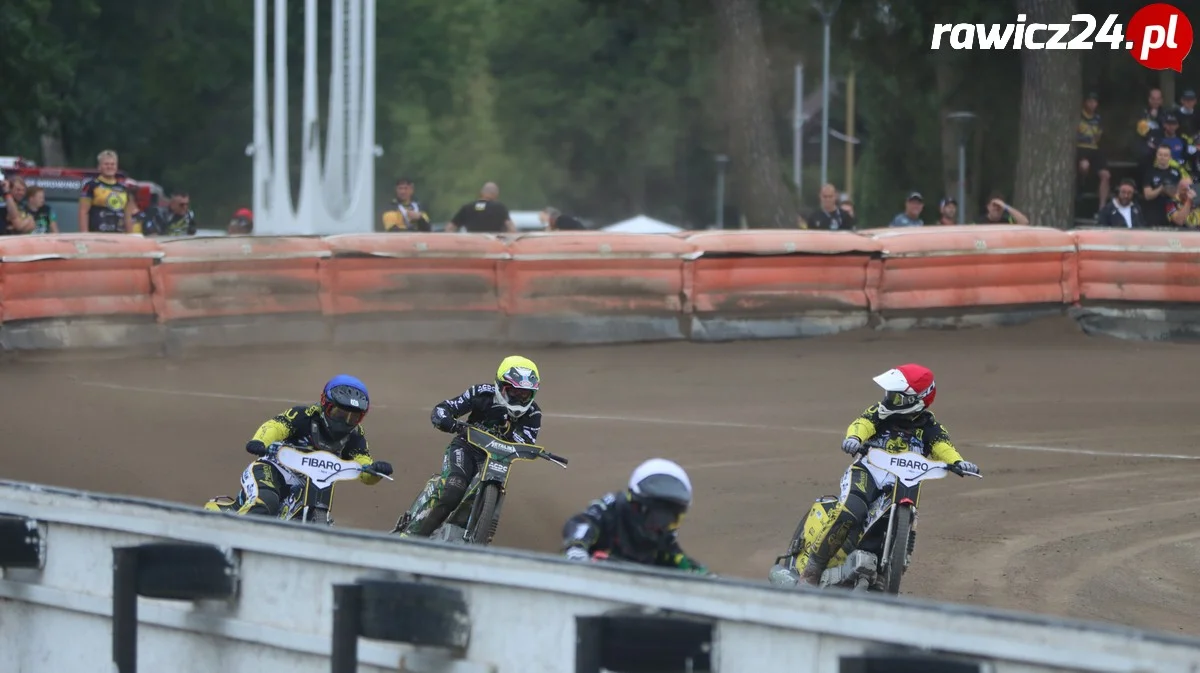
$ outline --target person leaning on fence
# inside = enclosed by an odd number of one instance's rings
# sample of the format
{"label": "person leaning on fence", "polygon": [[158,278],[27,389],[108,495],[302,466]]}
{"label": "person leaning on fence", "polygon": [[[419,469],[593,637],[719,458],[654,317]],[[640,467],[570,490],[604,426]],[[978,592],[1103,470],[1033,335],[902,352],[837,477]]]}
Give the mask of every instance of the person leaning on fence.
{"label": "person leaning on fence", "polygon": [[251,210],[247,208],[239,208],[233,215],[227,226],[227,235],[250,235],[253,231],[253,214]]}
{"label": "person leaning on fence", "polygon": [[1197,209],[1197,193],[1192,178],[1185,176],[1173,189],[1168,185],[1168,192],[1172,194],[1172,200],[1166,205],[1166,212],[1169,224],[1173,226],[1192,228],[1200,227],[1200,209]]}
{"label": "person leaning on fence", "polygon": [[905,210],[895,216],[888,226],[891,227],[903,227],[924,226],[921,216],[924,207],[922,195],[918,192],[911,192],[906,200]]}
{"label": "person leaning on fence", "polygon": [[24,210],[34,224],[31,233],[38,234],[59,234],[55,210],[45,202],[45,191],[40,187],[28,188]]}
{"label": "person leaning on fence", "polygon": [[82,188],[79,203],[79,232],[84,233],[91,232],[126,233],[134,231],[133,212],[135,206],[132,192],[127,187],[117,176],[118,166],[118,154],[111,150],[104,150],[97,155],[99,175],[85,182]]}
{"label": "person leaning on fence", "polygon": [[565,215],[555,208],[547,206],[539,215],[539,219],[547,231],[580,231],[587,229],[580,220],[570,215]]}
{"label": "person leaning on fence", "polygon": [[383,213],[383,224],[386,232],[412,231],[427,232],[431,231],[431,224],[429,216],[414,197],[414,182],[408,178],[399,178],[395,186],[395,197],[391,203],[391,209]]}

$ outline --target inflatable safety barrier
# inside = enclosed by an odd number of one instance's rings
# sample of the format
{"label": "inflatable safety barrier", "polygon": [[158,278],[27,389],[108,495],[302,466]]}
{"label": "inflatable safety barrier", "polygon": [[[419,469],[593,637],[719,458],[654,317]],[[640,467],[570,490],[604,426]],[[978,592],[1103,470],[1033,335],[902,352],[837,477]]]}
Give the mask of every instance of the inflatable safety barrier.
{"label": "inflatable safety barrier", "polygon": [[1085,330],[1128,338],[1161,340],[1200,337],[1200,235],[1189,232],[1140,231],[1103,229],[1073,232],[1078,257],[1079,303],[1071,312]]}
{"label": "inflatable safety barrier", "polygon": [[497,283],[499,263],[509,255],[503,239],[488,234],[468,235],[424,234],[415,233],[402,235],[339,235],[325,238],[332,255],[322,266],[322,305],[326,316],[332,316],[335,342],[435,341],[455,340],[458,335],[470,335],[481,340],[501,337],[503,320]]}
{"label": "inflatable safety barrier", "polygon": [[709,232],[692,235],[685,240],[694,248],[689,256],[688,293],[691,304],[691,338],[698,340],[719,340],[753,338],[813,336],[866,326],[871,310],[867,281],[868,268],[881,249],[879,242],[850,233],[810,231],[771,230],[739,232]]}
{"label": "inflatable safety barrier", "polygon": [[1013,225],[969,225],[965,226],[868,230],[861,233],[882,245],[877,275],[868,282],[875,289],[872,308],[889,327],[958,324],[994,324],[1025,319],[1039,313],[1061,313],[1063,305],[1074,302],[1077,295],[1074,240],[1070,234],[1056,229]]}
{"label": "inflatable safety barrier", "polygon": [[1143,339],[1200,337],[1200,232],[1097,230],[1070,231],[1015,225],[975,225],[841,232],[782,230],[718,231],[663,235],[570,232],[499,236],[483,234],[370,234],[321,237],[223,237],[157,240],[135,235],[69,234],[0,238],[0,343],[7,350],[124,346],[142,349],[284,343],[364,342],[593,343],[687,339],[700,341],[811,336],[867,326],[894,328],[1001,324],[1068,312],[1089,331]]}
{"label": "inflatable safety barrier", "polygon": [[321,300],[321,260],[330,256],[329,245],[321,237],[211,237],[167,240],[160,244],[164,254],[152,271],[155,309],[159,320],[166,325],[168,344],[216,346],[232,344],[305,343],[324,341],[327,336]]}
{"label": "inflatable safety barrier", "polygon": [[574,232],[529,234],[517,238],[508,245],[509,259],[502,264],[499,280],[503,309],[509,318],[508,335],[521,342],[588,343],[680,339],[685,337],[681,322],[684,315],[684,258],[692,249],[684,239],[674,236]]}

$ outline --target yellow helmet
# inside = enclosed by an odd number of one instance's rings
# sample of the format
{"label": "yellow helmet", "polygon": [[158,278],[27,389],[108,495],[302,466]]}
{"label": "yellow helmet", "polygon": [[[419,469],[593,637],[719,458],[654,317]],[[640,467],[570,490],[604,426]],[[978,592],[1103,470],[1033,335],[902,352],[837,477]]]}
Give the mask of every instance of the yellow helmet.
{"label": "yellow helmet", "polygon": [[505,358],[497,368],[495,397],[497,403],[504,406],[513,418],[520,417],[529,410],[540,384],[540,378],[537,366],[533,361],[521,356],[513,355]]}

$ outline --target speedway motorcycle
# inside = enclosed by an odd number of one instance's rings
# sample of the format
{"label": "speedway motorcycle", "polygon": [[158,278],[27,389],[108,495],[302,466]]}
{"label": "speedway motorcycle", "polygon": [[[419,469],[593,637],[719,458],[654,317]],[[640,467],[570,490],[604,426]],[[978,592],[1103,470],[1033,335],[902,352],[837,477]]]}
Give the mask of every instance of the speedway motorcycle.
{"label": "speedway motorcycle", "polygon": [[[507,492],[507,483],[512,465],[518,461],[548,460],[566,469],[568,460],[547,451],[540,446],[505,441],[476,425],[468,425],[461,436],[468,444],[482,452],[483,457],[462,500],[441,526],[430,535],[430,539],[485,546],[491,543],[498,527],[502,508]],[[435,492],[441,475],[435,474],[429,480],[410,508],[401,516],[392,532],[397,533],[403,530],[424,507]]]}
{"label": "speedway motorcycle", "polygon": [[[907,568],[915,545],[915,530],[921,485],[924,481],[943,478],[950,473],[981,478],[979,474],[967,473],[953,465],[926,458],[916,452],[890,453],[869,444],[863,464],[877,484],[887,484],[869,506],[863,533],[857,541],[849,539],[831,560],[820,581],[820,587],[834,586],[860,591],[899,593],[902,576]],[[799,578],[791,563],[795,559],[795,567],[802,569],[807,562],[807,548],[822,529],[839,499],[833,496],[824,496],[817,499],[806,517],[799,525],[788,553],[777,558],[768,576],[770,583],[784,588],[797,585]]]}
{"label": "speedway motorcycle", "polygon": [[[378,473],[371,465],[362,465],[352,460],[345,460],[330,452],[274,443],[269,449],[267,457],[272,458],[275,465],[299,477],[298,483],[289,487],[289,491],[281,504],[278,518],[283,520],[333,525],[332,502],[334,488],[337,482],[357,479],[362,472],[393,481],[392,477]],[[219,496],[208,501],[203,507],[210,511],[237,511],[237,501],[227,496]],[[243,483],[252,477],[247,473],[243,473]]]}

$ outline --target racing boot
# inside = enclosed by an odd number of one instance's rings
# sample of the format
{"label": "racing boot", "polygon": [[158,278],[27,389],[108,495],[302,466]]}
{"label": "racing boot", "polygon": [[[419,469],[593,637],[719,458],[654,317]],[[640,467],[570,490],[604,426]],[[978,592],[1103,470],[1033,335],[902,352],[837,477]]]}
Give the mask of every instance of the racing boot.
{"label": "racing boot", "polygon": [[844,507],[838,506],[837,514],[825,530],[823,535],[818,536],[808,548],[808,561],[800,575],[800,582],[815,586],[819,585],[823,573],[829,561],[843,545],[858,523],[857,517]]}

